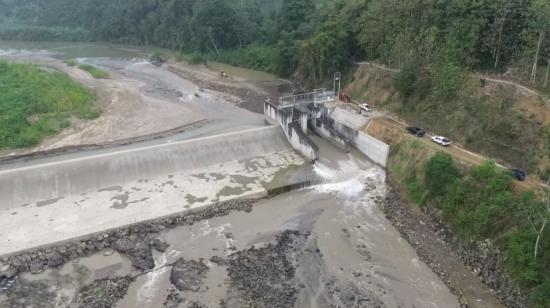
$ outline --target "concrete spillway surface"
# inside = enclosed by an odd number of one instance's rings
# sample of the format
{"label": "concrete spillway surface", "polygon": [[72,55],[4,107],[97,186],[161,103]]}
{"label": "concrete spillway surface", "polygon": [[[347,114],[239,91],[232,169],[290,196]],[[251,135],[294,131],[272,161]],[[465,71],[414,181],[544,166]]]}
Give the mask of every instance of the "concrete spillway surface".
{"label": "concrete spillway surface", "polygon": [[18,251],[163,216],[233,198],[265,193],[265,184],[272,182],[279,171],[304,162],[291,149],[279,127],[266,127],[233,133],[186,141],[76,158],[20,167],[0,171],[0,225],[4,226],[0,233],[0,256]]}

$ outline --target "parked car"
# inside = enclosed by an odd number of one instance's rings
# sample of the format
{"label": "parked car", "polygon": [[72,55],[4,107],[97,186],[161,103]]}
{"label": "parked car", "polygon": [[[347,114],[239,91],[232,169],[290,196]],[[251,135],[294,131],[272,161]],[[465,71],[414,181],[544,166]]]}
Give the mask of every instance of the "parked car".
{"label": "parked car", "polygon": [[367,112],[371,112],[372,110],[368,104],[360,104],[359,106],[362,111]]}
{"label": "parked car", "polygon": [[417,136],[418,137],[422,137],[424,136],[426,132],[422,128],[416,127],[407,127],[406,129],[409,133]]}
{"label": "parked car", "polygon": [[525,180],[527,176],[526,172],[523,171],[519,169],[511,169],[512,174],[513,178],[517,180],[518,181],[523,181]]}
{"label": "parked car", "polygon": [[442,136],[434,136],[433,138],[432,136],[432,141],[440,145],[445,146],[449,146],[453,143],[447,138]]}

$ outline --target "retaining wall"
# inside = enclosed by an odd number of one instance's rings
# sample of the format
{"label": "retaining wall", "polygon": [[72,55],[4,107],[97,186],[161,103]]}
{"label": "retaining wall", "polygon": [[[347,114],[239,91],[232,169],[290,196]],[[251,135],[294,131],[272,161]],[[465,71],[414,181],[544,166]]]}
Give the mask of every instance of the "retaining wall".
{"label": "retaining wall", "polygon": [[350,143],[353,146],[366,155],[370,159],[377,164],[385,168],[386,168],[389,156],[389,152],[390,148],[389,145],[355,128],[348,127],[348,126],[334,119],[334,129],[345,137]]}
{"label": "retaining wall", "polygon": [[343,150],[350,153],[351,147],[349,140],[331,127],[330,123],[328,123],[329,119],[325,116],[313,120],[310,126],[311,130],[312,130],[319,135],[330,142],[337,147]]}

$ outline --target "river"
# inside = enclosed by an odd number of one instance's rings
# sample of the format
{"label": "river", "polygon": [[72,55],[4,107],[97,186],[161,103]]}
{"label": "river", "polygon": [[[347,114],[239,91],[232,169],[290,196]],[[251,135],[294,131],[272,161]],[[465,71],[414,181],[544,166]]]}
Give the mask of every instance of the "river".
{"label": "river", "polygon": [[[306,175],[320,184],[256,201],[251,212],[232,212],[225,216],[206,219],[193,224],[160,231],[155,237],[169,246],[163,251],[152,251],[156,267],[145,272],[136,270],[128,257],[109,248],[90,257],[75,260],[57,269],[49,269],[39,273],[26,273],[19,276],[12,286],[0,292],[0,307],[95,307],[83,294],[83,287],[92,285],[98,302],[110,297],[118,308],[149,307],[287,307],[291,304],[296,307],[459,307],[458,300],[438,277],[419,259],[414,250],[400,235],[386,218],[380,207],[386,191],[385,171],[372,163],[358,152],[345,153],[313,135],[320,148],[320,159],[315,164],[302,166],[292,174]],[[0,41],[0,57],[43,57],[78,58],[139,82],[147,96],[179,104],[202,115],[209,124],[190,128],[183,133],[144,142],[159,143],[218,133],[229,129],[234,130],[264,125],[261,116],[237,107],[226,94],[215,92],[207,93],[200,99],[172,97],[173,89],[191,95],[200,88],[190,81],[183,81],[169,72],[157,70],[143,62],[147,49],[99,44],[29,44]],[[128,287],[114,293],[93,284],[99,280],[110,279],[115,281],[116,277],[132,277]],[[174,278],[175,263],[182,258],[186,262],[183,267],[184,286],[193,283],[193,288],[179,290]],[[75,153],[70,155],[79,156],[88,154]],[[16,162],[23,166],[29,162]]]}

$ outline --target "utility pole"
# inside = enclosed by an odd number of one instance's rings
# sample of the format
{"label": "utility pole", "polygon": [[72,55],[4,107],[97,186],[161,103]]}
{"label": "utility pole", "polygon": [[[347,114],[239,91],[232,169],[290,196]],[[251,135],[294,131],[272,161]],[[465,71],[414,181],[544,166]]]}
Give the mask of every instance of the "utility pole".
{"label": "utility pole", "polygon": [[338,72],[334,74],[334,91],[336,95],[336,98],[339,98],[341,89],[341,74],[342,73]]}

